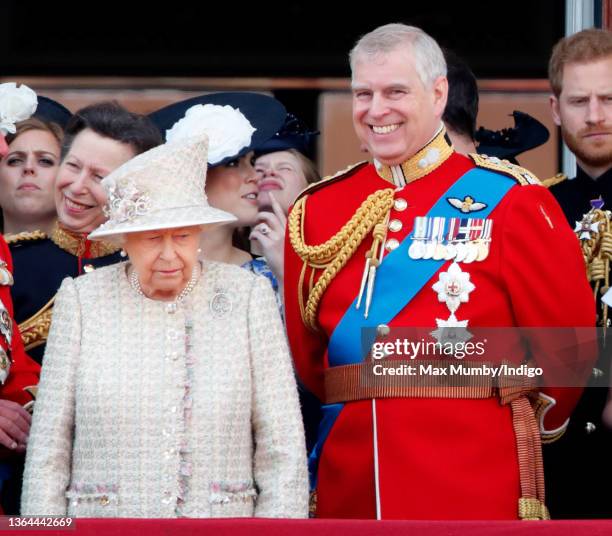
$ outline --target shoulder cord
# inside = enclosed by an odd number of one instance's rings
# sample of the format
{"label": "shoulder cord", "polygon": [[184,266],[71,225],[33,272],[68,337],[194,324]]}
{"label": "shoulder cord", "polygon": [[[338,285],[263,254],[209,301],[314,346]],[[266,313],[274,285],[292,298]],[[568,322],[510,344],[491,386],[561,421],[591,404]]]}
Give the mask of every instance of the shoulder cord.
{"label": "shoulder cord", "polygon": [[[598,301],[598,294],[604,294],[609,288],[610,259],[612,258],[612,244],[611,215],[609,211],[595,209],[591,211],[592,218],[590,222],[598,224],[598,231],[589,239],[580,241],[583,254],[588,274],[588,279],[594,283],[594,296],[596,301]],[[603,312],[602,325],[604,329],[604,334],[607,327],[608,315],[608,306],[602,303],[602,308]],[[580,237],[580,231],[576,232]]]}
{"label": "shoulder cord", "polygon": [[[385,189],[374,192],[365,200],[347,223],[333,236],[324,243],[316,245],[307,245],[304,241],[304,228],[306,196],[299,199],[290,214],[288,221],[288,227],[291,244],[297,254],[304,262],[298,289],[302,319],[305,325],[313,330],[317,330],[316,317],[319,303],[325,291],[335,276],[345,265],[358,248],[368,234],[374,229],[376,225],[384,221],[393,204],[394,196],[394,189]],[[307,266],[316,269],[324,270],[314,287],[310,286],[306,306],[302,302],[304,275]],[[377,240],[381,241],[381,229],[377,229]]]}

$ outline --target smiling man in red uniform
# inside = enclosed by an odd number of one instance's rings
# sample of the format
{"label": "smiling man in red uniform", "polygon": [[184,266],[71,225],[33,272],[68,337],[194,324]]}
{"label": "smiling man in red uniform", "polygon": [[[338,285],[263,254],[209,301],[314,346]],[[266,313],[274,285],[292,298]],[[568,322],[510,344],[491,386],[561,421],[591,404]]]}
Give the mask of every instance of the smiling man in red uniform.
{"label": "smiling man in red uniform", "polygon": [[[439,385],[421,389],[384,378],[375,386],[363,381],[369,347],[360,343],[366,327],[385,337],[396,327],[492,327],[593,326],[594,310],[578,245],[556,202],[528,171],[499,160],[476,155],[467,158],[453,151],[441,121],[447,97],[446,64],[437,43],[418,28],[395,24],[380,27],[361,39],[351,53],[354,128],[375,162],[358,164],[304,191],[289,216],[285,288],[287,329],[299,377],[325,404],[319,439],[311,457],[312,480],[317,492],[317,517],[403,519],[546,519],[539,434],[551,440],[563,434],[577,391],[550,388],[539,394],[533,386],[508,391],[493,382],[479,390],[471,387],[453,395]],[[507,340],[513,363],[524,363],[529,355],[519,340]],[[545,345],[539,345],[529,357],[546,368]],[[564,283],[571,273],[572,287]]]}

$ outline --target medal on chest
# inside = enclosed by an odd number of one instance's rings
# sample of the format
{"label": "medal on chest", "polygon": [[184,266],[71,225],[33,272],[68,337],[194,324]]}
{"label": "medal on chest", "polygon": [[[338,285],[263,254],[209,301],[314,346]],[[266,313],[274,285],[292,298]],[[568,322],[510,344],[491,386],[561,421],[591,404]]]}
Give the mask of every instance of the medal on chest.
{"label": "medal on chest", "polygon": [[5,286],[12,286],[14,282],[13,277],[11,273],[8,269],[6,262],[4,260],[0,260],[0,285]]}
{"label": "medal on chest", "polygon": [[11,345],[12,335],[12,321],[8,311],[0,299],[0,333],[6,342],[9,349]]}
{"label": "medal on chest", "polygon": [[10,366],[11,362],[9,357],[5,350],[0,347],[0,384],[4,384],[9,374]]}
{"label": "medal on chest", "polygon": [[11,361],[9,356],[12,338],[12,321],[8,312],[4,305],[0,300],[0,333],[6,344],[7,350],[4,350],[4,348],[0,347],[0,383],[4,383],[8,376],[11,363]]}
{"label": "medal on chest", "polygon": [[493,219],[429,217],[415,217],[413,233],[411,237],[412,243],[408,250],[409,257],[416,260],[423,259],[446,260],[468,263],[484,261],[489,256]]}
{"label": "medal on chest", "polygon": [[470,281],[470,274],[463,271],[457,262],[453,262],[449,267],[447,271],[439,273],[439,279],[431,288],[437,293],[439,301],[445,303],[450,313],[448,320],[436,319],[436,323],[439,328],[464,327],[468,326],[468,320],[458,320],[455,315],[461,304],[469,301],[469,294],[475,289],[475,285]]}
{"label": "medal on chest", "polygon": [[603,327],[605,335],[609,322],[608,307],[612,302],[610,290],[610,261],[612,257],[612,212],[604,209],[604,202],[601,197],[590,201],[591,209],[575,224],[574,232],[579,239],[584,260],[587,267],[587,272],[589,280],[594,289],[595,296],[601,299],[599,311],[598,325]]}

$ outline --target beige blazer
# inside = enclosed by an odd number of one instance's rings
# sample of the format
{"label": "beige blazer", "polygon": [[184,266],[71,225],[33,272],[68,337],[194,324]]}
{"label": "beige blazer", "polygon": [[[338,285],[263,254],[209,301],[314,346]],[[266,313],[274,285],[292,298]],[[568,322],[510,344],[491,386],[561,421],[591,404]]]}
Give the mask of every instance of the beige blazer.
{"label": "beige blazer", "polygon": [[235,266],[205,262],[201,279],[187,299],[172,313],[167,303],[139,296],[126,279],[126,263],[110,266],[73,280],[65,278],[57,297],[32,425],[23,484],[22,511],[24,515],[68,515],[92,517],[225,517],[248,516],[273,517],[306,517],[308,504],[307,473],[303,431],[294,377],[284,332],[272,289],[266,279]]}

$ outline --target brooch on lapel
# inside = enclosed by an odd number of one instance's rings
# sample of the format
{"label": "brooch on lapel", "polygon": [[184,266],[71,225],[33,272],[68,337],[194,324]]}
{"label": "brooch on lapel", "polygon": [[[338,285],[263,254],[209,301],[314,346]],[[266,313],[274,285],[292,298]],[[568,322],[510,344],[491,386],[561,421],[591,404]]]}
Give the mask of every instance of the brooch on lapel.
{"label": "brooch on lapel", "polygon": [[212,314],[214,318],[222,318],[226,316],[231,313],[233,306],[233,301],[231,296],[225,289],[219,288],[215,289],[215,293],[211,299],[209,306]]}

